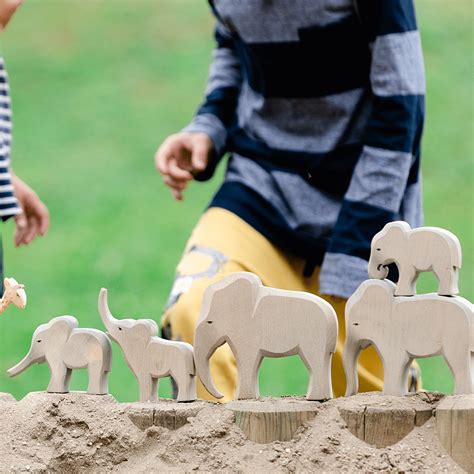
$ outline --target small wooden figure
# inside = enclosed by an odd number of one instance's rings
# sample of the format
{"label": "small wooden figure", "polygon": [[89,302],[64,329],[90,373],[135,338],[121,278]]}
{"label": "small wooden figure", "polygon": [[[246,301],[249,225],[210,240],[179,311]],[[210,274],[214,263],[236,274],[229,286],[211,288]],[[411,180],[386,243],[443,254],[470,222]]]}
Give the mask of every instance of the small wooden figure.
{"label": "small wooden figure", "polygon": [[420,272],[433,271],[439,282],[438,294],[448,296],[458,294],[458,275],[462,259],[460,242],[455,235],[444,229],[432,227],[423,227],[412,230],[408,223],[401,221],[388,223],[373,239],[371,246],[371,253],[368,268],[369,278],[383,279],[387,277],[388,273],[387,265],[394,263],[398,266],[399,278],[396,291],[396,296],[412,296],[416,294],[416,281]]}
{"label": "small wooden figure", "polygon": [[413,359],[443,355],[454,375],[456,394],[469,394],[473,392],[474,317],[473,306],[470,302],[460,297],[445,297],[434,294],[421,295],[410,297],[395,297],[395,285],[387,280],[366,280],[347,301],[345,317],[346,338],[343,359],[347,382],[346,396],[354,395],[358,392],[357,361],[361,350],[372,344],[376,347],[384,366],[384,394],[399,396],[406,395],[408,371]]}
{"label": "small wooden figure", "polygon": [[0,300],[0,314],[4,312],[9,305],[12,304],[21,309],[23,309],[26,307],[27,299],[24,285],[20,284],[13,278],[4,278],[4,292],[3,296]]}
{"label": "small wooden figure", "polygon": [[72,369],[88,368],[89,382],[87,393],[101,395],[108,393],[108,374],[111,369],[111,342],[104,332],[94,329],[79,328],[77,319],[71,316],[61,316],[52,319],[49,323],[40,325],[34,333],[30,349],[28,353],[20,363],[8,370],[8,374],[13,377],[23,372],[35,363],[47,363],[50,369],[51,377],[47,391],[54,393],[68,393]]}
{"label": "small wooden figure", "polygon": [[117,320],[112,314],[108,305],[106,289],[102,289],[99,296],[99,312],[102,320],[108,331],[108,335],[119,345],[130,368],[138,380],[140,391],[140,402],[157,401],[158,379],[168,376],[172,376],[178,387],[177,402],[196,401],[196,381],[193,348],[190,344],[182,342],[165,340],[157,336],[158,332],[158,327],[155,321],[146,319],[135,320],[131,319]]}
{"label": "small wooden figure", "polygon": [[236,359],[239,378],[236,399],[250,399],[259,397],[258,376],[259,368],[264,357],[282,357],[299,354],[310,374],[309,384],[306,399],[311,400],[320,400],[332,398],[331,375],[331,359],[336,347],[338,324],[335,312],[331,305],[321,298],[308,293],[289,291],[264,287],[260,279],[252,273],[239,272],[228,276],[208,288],[205,293],[200,318],[196,327],[195,340],[195,357],[198,375],[209,393],[218,399],[223,397],[214,384],[210,374],[209,359],[218,348],[227,341]]}

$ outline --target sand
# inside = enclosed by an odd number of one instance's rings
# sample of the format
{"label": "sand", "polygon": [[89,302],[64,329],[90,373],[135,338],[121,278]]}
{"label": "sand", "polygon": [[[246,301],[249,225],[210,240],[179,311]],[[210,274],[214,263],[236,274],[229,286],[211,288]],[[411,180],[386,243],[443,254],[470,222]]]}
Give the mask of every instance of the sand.
{"label": "sand", "polygon": [[[320,405],[315,418],[300,428],[292,442],[274,442],[266,445],[249,442],[234,422],[233,413],[221,405],[201,402],[193,408],[193,404],[181,404],[165,418],[151,405],[117,403],[112,396],[93,396],[81,393],[61,394],[31,393],[18,402],[8,395],[0,395],[0,472],[7,472],[162,472],[190,472],[194,471],[245,472],[411,472],[450,473],[463,472],[447,454],[438,440],[433,417],[411,432],[399,442],[389,447],[379,449],[365,443],[351,434],[339,412],[341,406],[367,404],[369,395],[360,395],[346,399],[335,399]],[[410,403],[430,403],[435,407],[440,397],[424,396]],[[389,404],[398,402],[379,395],[377,399],[371,398],[370,404]],[[176,407],[173,401],[164,407]]]}

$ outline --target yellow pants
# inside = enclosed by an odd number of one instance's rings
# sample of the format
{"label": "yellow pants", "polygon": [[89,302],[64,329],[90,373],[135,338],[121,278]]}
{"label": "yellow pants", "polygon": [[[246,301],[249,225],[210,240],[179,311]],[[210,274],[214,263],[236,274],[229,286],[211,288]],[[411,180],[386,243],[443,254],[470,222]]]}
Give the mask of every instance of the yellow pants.
{"label": "yellow pants", "polygon": [[[304,260],[285,254],[249,225],[234,214],[221,208],[211,208],[201,217],[188,242],[181,261],[177,268],[177,275],[169,303],[162,320],[163,327],[167,329],[172,339],[193,343],[195,326],[198,318],[205,289],[210,285],[228,274],[240,271],[249,271],[258,275],[265,286],[290,290],[311,292],[318,295],[319,268],[310,278],[303,277]],[[229,346],[225,345],[219,348],[211,359],[211,373],[217,387],[225,396],[223,402],[232,400],[237,384],[237,372],[234,358]],[[345,379],[342,363],[342,354],[345,337],[344,311],[345,300],[321,294],[335,309],[338,316],[339,333],[336,351],[333,358],[332,371],[333,390],[337,397],[345,393]],[[358,367],[360,391],[377,391],[383,388],[383,366],[374,348],[371,347],[362,352]],[[198,387],[198,398],[213,399],[199,382]]]}

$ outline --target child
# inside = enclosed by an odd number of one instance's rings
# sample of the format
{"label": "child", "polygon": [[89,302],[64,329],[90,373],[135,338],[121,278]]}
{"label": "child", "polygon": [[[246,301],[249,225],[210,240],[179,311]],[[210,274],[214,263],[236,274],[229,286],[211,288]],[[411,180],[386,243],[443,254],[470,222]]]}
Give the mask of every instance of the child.
{"label": "child", "polygon": [[[419,171],[425,88],[423,58],[412,0],[331,0],[290,2],[283,0],[209,1],[217,22],[215,51],[204,103],[187,129],[166,139],[156,154],[156,165],[177,201],[182,199],[188,181],[210,179],[217,164],[226,152],[230,153],[225,180],[193,232],[177,270],[177,276],[163,320],[164,332],[172,338],[191,342],[205,287],[233,271],[250,271],[259,275],[265,285],[322,294],[338,312],[340,334],[333,365],[333,384],[336,395],[343,395],[345,382],[341,359],[344,336],[344,302],[366,278],[371,237],[389,221],[402,219],[417,227],[422,223],[421,192]],[[211,362],[211,371],[226,400],[232,398],[236,383],[235,363],[229,348],[223,345]],[[362,354],[359,367],[360,390],[381,390],[383,371],[373,347]]]}
{"label": "child", "polygon": [[[3,58],[0,56],[0,216],[3,222],[14,216],[16,227],[14,240],[16,246],[26,245],[32,242],[37,235],[45,236],[49,225],[49,215],[48,210],[33,190],[11,171],[10,158],[12,135],[12,116],[8,80]],[[4,30],[13,16],[16,10],[21,5],[21,0],[0,0],[0,31]],[[0,281],[4,282],[1,275],[2,265],[2,259],[0,254]]]}

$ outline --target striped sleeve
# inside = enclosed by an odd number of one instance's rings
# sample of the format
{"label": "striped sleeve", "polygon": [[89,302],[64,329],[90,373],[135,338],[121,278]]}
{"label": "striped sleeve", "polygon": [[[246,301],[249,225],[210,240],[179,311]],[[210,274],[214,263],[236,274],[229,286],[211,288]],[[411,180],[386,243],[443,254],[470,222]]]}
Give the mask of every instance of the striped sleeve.
{"label": "striped sleeve", "polygon": [[12,118],[8,79],[4,64],[4,60],[0,56],[0,218],[4,221],[22,212],[14,193],[10,169],[10,156],[12,137]]}
{"label": "striped sleeve", "polygon": [[385,0],[377,2],[359,0],[361,14],[372,44],[372,56],[370,80],[373,97],[372,112],[364,135],[364,145],[342,205],[321,270],[320,279],[321,292],[342,297],[349,297],[362,281],[368,278],[367,261],[370,255],[370,243],[373,236],[388,222],[397,219],[401,210],[403,196],[408,185],[416,183],[419,178],[418,174],[420,146],[424,115],[425,78],[420,36],[417,29],[413,0]]}
{"label": "striped sleeve", "polygon": [[242,82],[242,78],[239,60],[237,58],[235,42],[231,32],[218,20],[215,31],[216,47],[213,53],[213,59],[210,70],[204,101],[192,121],[183,131],[190,132],[202,132],[207,134],[213,142],[215,150],[215,159],[209,168],[195,178],[198,180],[204,181],[212,176],[218,161],[224,155],[225,151],[228,130],[234,119]]}

